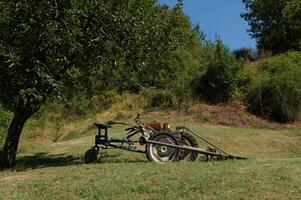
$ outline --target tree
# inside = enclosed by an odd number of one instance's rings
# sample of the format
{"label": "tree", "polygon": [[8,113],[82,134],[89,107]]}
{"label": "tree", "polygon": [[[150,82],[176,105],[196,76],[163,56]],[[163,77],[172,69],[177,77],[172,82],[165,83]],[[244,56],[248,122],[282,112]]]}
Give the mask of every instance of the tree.
{"label": "tree", "polygon": [[95,30],[99,27],[96,20],[97,16],[93,14],[93,10],[101,7],[97,1],[75,1],[69,0],[55,1],[39,0],[41,1],[9,0],[2,0],[0,4],[0,98],[1,104],[14,113],[0,158],[0,168],[6,168],[13,167],[15,163],[17,149],[23,126],[28,119],[42,106],[46,99],[59,95],[60,89],[63,80],[67,70],[74,66],[79,66],[82,68],[89,68],[93,62],[97,62],[97,54],[101,48],[97,38],[101,36],[98,32],[95,36]]}
{"label": "tree", "polygon": [[36,1],[14,0],[1,0],[0,8],[0,93],[5,95],[0,95],[0,103],[15,114],[9,128],[0,163],[1,167],[10,167],[14,166],[19,141],[24,124],[43,104],[46,100],[60,95],[63,88],[73,84],[70,75],[72,71],[78,71],[78,85],[85,90],[88,97],[93,96],[92,87],[95,81],[102,82],[100,90],[107,88],[111,89],[110,83],[120,91],[130,90],[138,83],[145,86],[165,87],[176,73],[173,65],[169,65],[169,59],[174,51],[180,48],[187,48],[197,41],[196,34],[191,32],[191,25],[188,17],[183,14],[181,1],[172,9],[158,4],[156,0],[113,0],[109,1],[91,0],[55,0],[51,1],[45,0]]}
{"label": "tree", "polygon": [[300,0],[241,0],[245,5],[246,9],[246,13],[242,14],[242,17],[249,23],[250,27],[249,31],[251,36],[256,39],[258,48],[261,52],[261,50],[270,51],[274,54],[282,53],[291,50],[301,50],[301,4]]}
{"label": "tree", "polygon": [[220,39],[217,39],[214,45],[213,55],[211,57],[207,57],[207,62],[205,66],[204,72],[200,75],[195,77],[192,81],[192,85],[193,91],[195,96],[201,99],[213,104],[226,102],[230,99],[233,92],[239,85],[239,74],[242,69],[242,65],[231,53],[228,47],[225,46]]}
{"label": "tree", "polygon": [[257,56],[255,50],[254,52],[252,48],[241,47],[243,48],[237,49],[232,52],[233,54],[236,58],[237,59],[242,61],[245,62],[255,61]]}
{"label": "tree", "polygon": [[195,33],[197,38],[200,43],[200,45],[205,45],[207,37],[206,35],[201,29],[200,25],[198,23],[192,28],[192,32]]}
{"label": "tree", "polygon": [[109,45],[106,58],[102,64],[104,66],[110,65],[112,67],[103,67],[102,73],[99,73],[99,78],[104,79],[103,89],[116,89],[120,92],[127,90],[138,92],[140,87],[150,87],[165,88],[176,75],[178,70],[173,66],[169,65],[169,61],[172,56],[174,51],[180,48],[192,47],[197,39],[195,34],[191,32],[191,26],[189,18],[185,16],[182,10],[182,5],[181,1],[174,7],[170,9],[166,6],[162,6],[158,4],[153,0],[126,0],[117,2],[119,4],[109,4],[109,9],[115,17],[116,22],[112,24],[112,28],[109,32],[112,37],[105,42]]}
{"label": "tree", "polygon": [[113,17],[102,12],[103,29],[106,33],[105,37],[101,38],[104,48],[99,54],[102,58],[98,65],[98,68],[89,68],[81,83],[86,89],[95,88],[91,91],[88,90],[89,96],[98,95],[104,91],[113,89],[122,92],[126,91],[137,92],[144,87],[166,88],[173,83],[170,82],[174,80],[181,74],[177,72],[184,71],[169,62],[174,56],[176,50],[186,48],[190,50],[199,44],[196,31],[192,32],[189,18],[182,12],[182,3],[180,2],[170,9],[166,6],[158,4],[157,1],[151,0],[114,0],[105,2],[105,8]]}

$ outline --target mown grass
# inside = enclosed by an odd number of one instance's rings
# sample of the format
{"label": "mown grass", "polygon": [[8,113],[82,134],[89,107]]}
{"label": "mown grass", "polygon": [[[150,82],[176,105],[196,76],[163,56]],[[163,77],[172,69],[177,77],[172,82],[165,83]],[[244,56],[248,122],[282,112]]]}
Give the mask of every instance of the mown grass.
{"label": "mown grass", "polygon": [[[45,144],[39,142],[31,143],[25,141],[21,143],[16,170],[0,172],[0,199],[301,199],[301,130],[276,130],[204,125],[194,122],[186,117],[177,117],[170,119],[163,115],[148,115],[143,119],[148,120],[159,119],[169,121],[173,127],[180,124],[186,126],[222,147],[226,151],[233,154],[247,156],[249,160],[203,162],[201,157],[195,162],[180,162],[164,164],[159,164],[148,162],[144,155],[114,149],[102,151],[101,163],[87,165],[82,162],[82,155],[93,143],[95,129],[90,129],[81,136],[77,133],[75,138],[60,142]],[[112,137],[123,137],[123,127],[119,126],[112,130]],[[205,147],[200,141],[200,146]]]}
{"label": "mown grass", "polygon": [[261,160],[235,161],[229,161],[214,163],[203,163],[197,162],[193,163],[187,162],[173,163],[162,165],[146,162],[140,160],[129,162],[122,161],[118,162],[87,165],[75,165],[60,167],[51,167],[23,172],[2,174],[0,186],[1,198],[6,199],[296,199],[300,198],[300,159],[263,159]]}

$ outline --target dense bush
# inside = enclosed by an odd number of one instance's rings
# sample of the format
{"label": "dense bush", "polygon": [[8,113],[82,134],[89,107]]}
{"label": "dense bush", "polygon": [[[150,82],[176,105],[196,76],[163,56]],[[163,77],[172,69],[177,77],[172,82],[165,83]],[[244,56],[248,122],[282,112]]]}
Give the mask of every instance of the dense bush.
{"label": "dense bush", "polygon": [[211,57],[210,56],[206,65],[204,73],[196,77],[192,82],[193,93],[198,97],[211,103],[225,102],[229,100],[233,91],[237,87],[238,81],[238,77],[239,73],[242,68],[242,64],[235,59],[230,52],[228,48],[227,49],[219,39],[216,42],[214,53]]}
{"label": "dense bush", "polygon": [[283,122],[293,121],[297,117],[301,107],[301,53],[292,52],[279,56],[275,57],[263,62],[258,65],[258,75],[254,80],[251,88],[247,96],[248,107],[253,113],[262,115],[276,121]]}
{"label": "dense bush", "polygon": [[50,121],[56,123],[61,123],[62,121],[75,120],[79,118],[85,117],[89,114],[90,114],[92,110],[91,99],[88,98],[82,95],[80,95],[75,97],[69,98],[61,98],[50,101],[50,100],[46,102],[44,106],[42,106],[40,110],[33,115],[33,119],[38,120],[40,120],[42,125],[43,123]]}
{"label": "dense bush", "polygon": [[159,89],[153,89],[150,88],[146,89],[142,89],[144,90],[140,93],[148,100],[147,107],[153,107],[168,108],[174,106],[175,101],[174,96],[171,91],[167,90]]}
{"label": "dense bush", "polygon": [[115,103],[119,101],[121,97],[120,96],[117,92],[113,91],[109,91],[98,95],[93,96],[91,99],[91,109],[96,112],[100,112],[108,109]]}
{"label": "dense bush", "polygon": [[256,57],[256,52],[251,48],[246,48],[244,47],[233,51],[233,53],[236,58],[237,59],[245,62],[254,61],[256,60],[257,56]]}

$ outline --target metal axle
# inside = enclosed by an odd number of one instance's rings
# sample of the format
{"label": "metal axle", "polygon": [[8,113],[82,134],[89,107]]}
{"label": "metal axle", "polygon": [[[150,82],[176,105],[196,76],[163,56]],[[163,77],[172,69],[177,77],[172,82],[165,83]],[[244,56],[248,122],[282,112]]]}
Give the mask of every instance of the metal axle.
{"label": "metal axle", "polygon": [[213,152],[207,151],[203,149],[189,146],[183,145],[176,145],[162,142],[151,140],[146,140],[146,143],[159,145],[164,146],[171,147],[179,149],[187,150],[196,152],[202,154],[214,156],[219,156],[224,157],[230,159],[245,159],[247,158],[236,156],[234,156],[226,154],[222,154],[217,152]]}

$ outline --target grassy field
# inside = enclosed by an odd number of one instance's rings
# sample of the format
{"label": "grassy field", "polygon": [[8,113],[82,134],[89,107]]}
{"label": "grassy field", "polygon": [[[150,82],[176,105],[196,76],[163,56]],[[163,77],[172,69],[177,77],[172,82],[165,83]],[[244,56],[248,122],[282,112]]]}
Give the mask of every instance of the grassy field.
{"label": "grassy field", "polygon": [[[101,163],[87,165],[82,162],[82,155],[93,144],[95,129],[90,129],[82,133],[75,134],[67,140],[48,144],[36,142],[35,143],[23,141],[20,148],[16,170],[0,172],[0,199],[301,199],[301,130],[278,130],[247,128],[236,128],[224,126],[215,126],[200,124],[184,118],[178,118],[174,120],[169,119],[173,127],[177,124],[185,125],[220,146],[230,153],[249,157],[249,160],[237,161],[226,161],[204,162],[200,156],[196,162],[180,162],[164,164],[159,164],[148,162],[144,155],[114,149],[103,151],[101,155]],[[113,137],[122,136],[122,127],[117,127],[111,131]],[[153,116],[146,116],[146,120],[153,119]],[[160,119],[168,119],[161,115]],[[201,142],[201,146],[205,147]]]}

